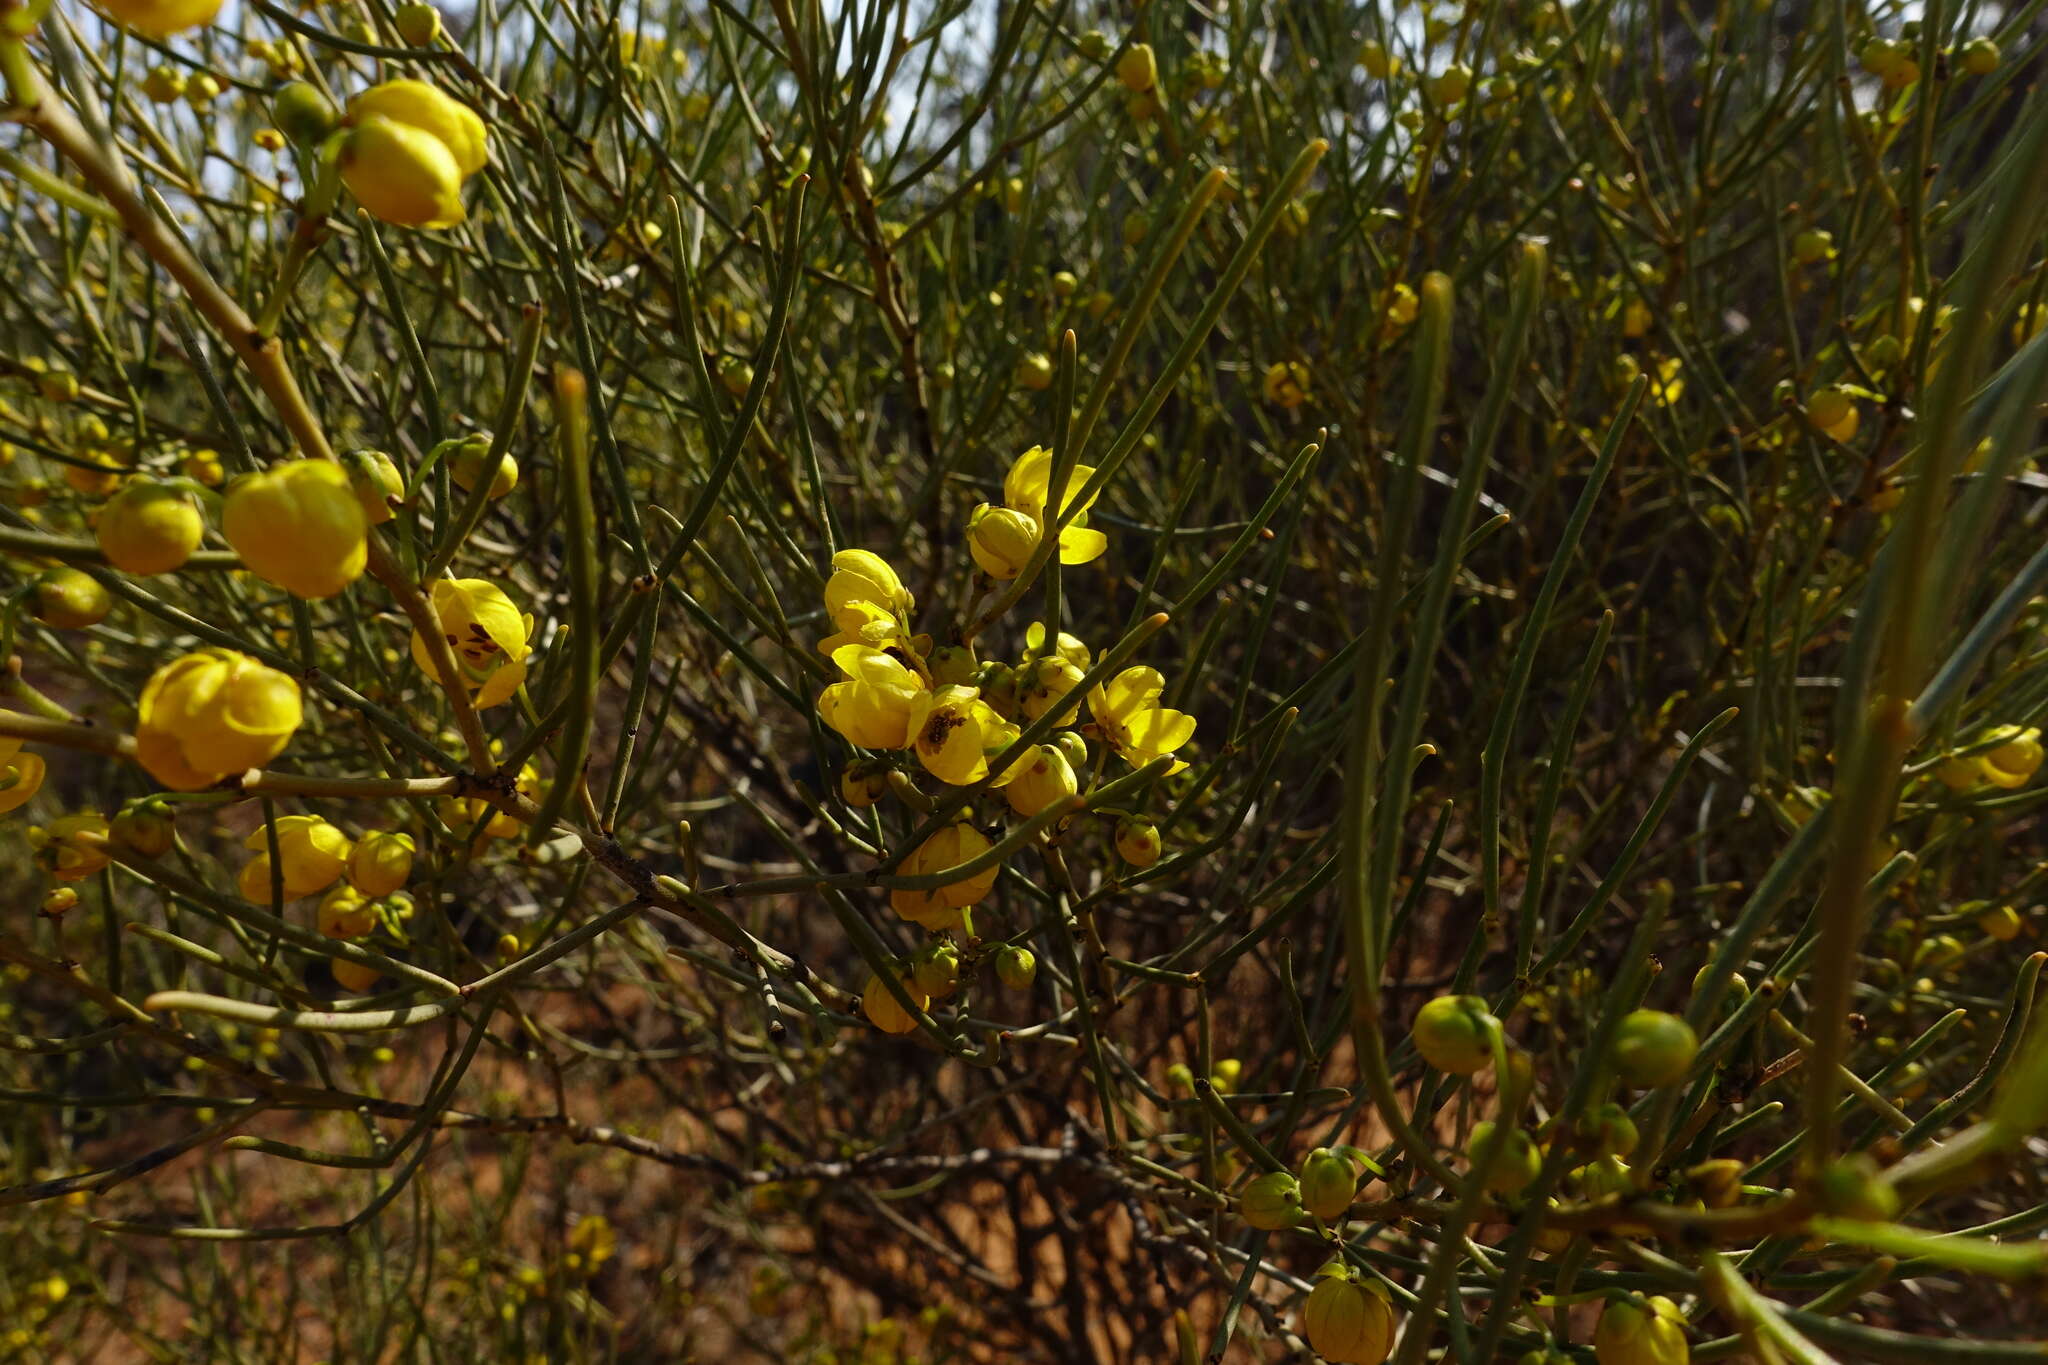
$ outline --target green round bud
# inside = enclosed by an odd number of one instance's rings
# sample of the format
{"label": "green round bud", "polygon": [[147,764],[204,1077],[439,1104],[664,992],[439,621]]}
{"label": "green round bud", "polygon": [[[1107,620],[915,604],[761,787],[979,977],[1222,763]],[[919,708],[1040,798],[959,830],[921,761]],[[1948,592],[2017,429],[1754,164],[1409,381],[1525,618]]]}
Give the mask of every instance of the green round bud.
{"label": "green round bud", "polygon": [[1614,1045],[1615,1070],[1625,1083],[1638,1088],[1653,1088],[1669,1085],[1683,1078],[1689,1072],[1699,1048],[1694,1030],[1680,1017],[1656,1010],[1636,1010],[1622,1020]]}
{"label": "green round bud", "polygon": [[1660,1296],[1651,1298],[1641,1307],[1637,1301],[1614,1299],[1605,1308],[1594,1334],[1595,1356],[1600,1365],[1684,1365],[1690,1359],[1684,1319],[1671,1299]]}
{"label": "green round bud", "polygon": [[45,572],[37,578],[31,592],[33,616],[41,623],[60,629],[85,629],[102,621],[111,609],[112,599],[106,588],[96,579],[80,570],[71,568],[56,568]]}
{"label": "green round bud", "polygon": [[1356,1198],[1358,1187],[1358,1173],[1351,1159],[1320,1146],[1310,1152],[1302,1163],[1299,1185],[1301,1203],[1309,1212],[1326,1222],[1333,1222],[1340,1218]]}
{"label": "green round bud", "polygon": [[[995,972],[1000,983],[1007,988],[1020,991],[1030,989],[1035,981],[1037,967],[1035,955],[1028,949],[1012,945],[999,949],[995,959]],[[1190,1072],[1186,1086],[1192,1090],[1192,1077]]]}
{"label": "green round bud", "polygon": [[1077,773],[1085,768],[1089,760],[1087,742],[1079,733],[1070,730],[1056,732],[1053,742],[1067,759],[1070,765]]}
{"label": "green round bud", "polygon": [[1157,84],[1158,71],[1154,49],[1147,43],[1136,43],[1128,47],[1118,58],[1115,70],[1116,78],[1128,91],[1141,94],[1152,90]]}
{"label": "green round bud", "polygon": [[1813,1182],[1813,1195],[1818,1206],[1825,1212],[1835,1216],[1868,1221],[1883,1221],[1892,1218],[1899,1211],[1899,1198],[1869,1153],[1856,1152],[1838,1158],[1827,1165]]}
{"label": "green round bud", "polygon": [[934,682],[943,685],[972,685],[979,665],[971,646],[947,645],[932,649],[926,661]]}
{"label": "green round bud", "polygon": [[1042,391],[1050,388],[1054,378],[1054,368],[1051,359],[1042,352],[1031,352],[1022,357],[1016,365],[1015,380],[1020,387],[1036,391]]}
{"label": "green round bud", "polygon": [[1149,868],[1157,862],[1162,853],[1162,843],[1158,829],[1149,821],[1125,817],[1117,822],[1114,839],[1118,853],[1125,861],[1140,869]]}
{"label": "green round bud", "polygon": [[1875,370],[1889,370],[1898,364],[1903,357],[1903,344],[1896,335],[1886,334],[1875,338],[1862,354],[1866,365]]}
{"label": "green round bud", "polygon": [[959,951],[949,942],[939,942],[931,945],[919,954],[914,964],[912,974],[918,987],[935,998],[946,998],[958,988]]}
{"label": "green round bud", "polygon": [[433,5],[416,0],[398,5],[394,13],[394,23],[400,37],[412,48],[425,48],[433,46],[441,34],[442,27],[440,13]]}
{"label": "green round bud", "polygon": [[1837,426],[1854,411],[1854,401],[1849,394],[1836,387],[1817,389],[1806,403],[1806,415],[1810,423],[1818,428],[1825,429]]}
{"label": "green round bud", "polygon": [[1633,1189],[1630,1166],[1618,1157],[1609,1156],[1598,1159],[1578,1169],[1574,1174],[1589,1201],[1629,1194]]}
{"label": "green round bud", "polygon": [[1616,1102],[1609,1101],[1602,1104],[1579,1120],[1578,1131],[1596,1150],[1597,1155],[1627,1157],[1636,1149],[1639,1139],[1637,1127],[1625,1108]]}
{"label": "green round bud", "polygon": [[350,451],[342,456],[340,461],[349,478],[350,484],[370,524],[375,525],[390,521],[394,516],[393,504],[403,499],[405,492],[404,479],[392,457],[379,450],[365,448]]}
{"label": "green round bud", "polygon": [[1321,1277],[1303,1305],[1302,1330],[1312,1348],[1326,1360],[1342,1365],[1376,1365],[1385,1359],[1393,1347],[1395,1324],[1392,1310],[1375,1285],[1363,1284],[1345,1275],[1334,1274]]}
{"label": "green round bud", "polygon": [[2002,55],[1998,44],[1988,37],[1980,36],[1969,41],[1960,50],[1960,66],[1968,75],[1979,76],[1988,75],[1998,67]]}
{"label": "green round bud", "polygon": [[307,82],[294,80],[279,87],[272,97],[272,121],[295,144],[310,146],[325,138],[336,126],[339,115],[334,105],[323,93]]}
{"label": "green round bud", "polygon": [[109,824],[108,837],[114,844],[145,857],[157,858],[169,853],[175,844],[176,832],[170,809],[164,802],[152,800],[123,808]]}
{"label": "green round bud", "polygon": [[842,772],[840,778],[840,794],[847,805],[857,809],[870,807],[879,802],[888,789],[888,767],[885,762],[862,760],[848,765]]}
{"label": "green round bud", "polygon": [[1062,270],[1054,273],[1050,280],[1050,288],[1055,297],[1063,299],[1071,298],[1078,290],[1078,278],[1072,271]]}
{"label": "green round bud", "polygon": [[1267,1231],[1278,1231],[1290,1228],[1301,1222],[1304,1214],[1298,1181],[1294,1175],[1284,1170],[1262,1174],[1247,1184],[1239,1199],[1240,1213],[1246,1223],[1256,1229]]}
{"label": "green round bud", "polygon": [[1497,1138],[1498,1126],[1490,1121],[1483,1121],[1474,1125],[1466,1149],[1469,1165],[1476,1171],[1486,1166],[1485,1188],[1497,1194],[1517,1195],[1537,1178],[1543,1163],[1542,1153],[1529,1133],[1519,1128],[1507,1129],[1505,1139]]}
{"label": "green round bud", "polygon": [[1081,55],[1089,61],[1099,62],[1107,58],[1111,50],[1111,43],[1107,35],[1098,29],[1092,29],[1083,33],[1078,40],[1077,46]]}
{"label": "green round bud", "polygon": [[1427,1002],[1418,1013],[1410,1034],[1422,1058],[1434,1068],[1452,1074],[1469,1075],[1482,1069],[1493,1060],[1492,1041],[1500,1029],[1500,1022],[1492,1015],[1482,997],[1444,995]]}
{"label": "green round bud", "polygon": [[1829,259],[1835,254],[1831,232],[1820,229],[1808,229],[1797,234],[1792,245],[1794,258],[1801,264],[1812,265]]}

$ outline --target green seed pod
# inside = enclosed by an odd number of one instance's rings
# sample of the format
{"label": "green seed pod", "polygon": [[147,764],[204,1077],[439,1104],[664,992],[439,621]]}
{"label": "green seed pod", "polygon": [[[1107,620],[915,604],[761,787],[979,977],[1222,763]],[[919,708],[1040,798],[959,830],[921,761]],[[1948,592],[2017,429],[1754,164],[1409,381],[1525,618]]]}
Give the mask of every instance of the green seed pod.
{"label": "green seed pod", "polygon": [[1333,1222],[1340,1218],[1356,1198],[1358,1186],[1358,1173],[1351,1161],[1325,1147],[1319,1147],[1310,1152],[1302,1163],[1299,1185],[1301,1202],[1308,1211],[1326,1222]]}
{"label": "green seed pod", "polygon": [[336,126],[339,116],[333,102],[308,82],[293,80],[279,87],[272,97],[272,118],[275,125],[292,142],[301,146],[311,146],[326,137]]}
{"label": "green seed pod", "polygon": [[1419,1011],[1410,1034],[1424,1060],[1436,1069],[1453,1074],[1469,1075],[1483,1069],[1493,1058],[1492,1041],[1501,1026],[1480,996],[1445,996],[1429,1000]]}
{"label": "green seed pod", "polygon": [[1477,1170],[1490,1161],[1491,1165],[1486,1175],[1485,1188],[1497,1194],[1517,1195],[1536,1179],[1542,1167],[1543,1157],[1534,1140],[1527,1132],[1519,1128],[1507,1129],[1504,1149],[1496,1154],[1491,1149],[1501,1140],[1496,1137],[1498,1126],[1489,1120],[1474,1125],[1466,1150],[1471,1169]]}
{"label": "green seed pod", "polygon": [[1246,1223],[1256,1229],[1267,1231],[1278,1231],[1293,1227],[1302,1221],[1304,1214],[1298,1182],[1293,1174],[1285,1171],[1265,1173],[1249,1182],[1239,1199],[1240,1213]]}
{"label": "green seed pod", "polygon": [[1689,1072],[1699,1047],[1693,1029],[1677,1016],[1656,1010],[1636,1010],[1623,1019],[1614,1044],[1614,1061],[1617,1074],[1625,1083],[1638,1088],[1656,1088],[1677,1082]]}
{"label": "green seed pod", "polygon": [[[1037,967],[1035,955],[1028,949],[1012,945],[999,950],[995,959],[995,970],[998,981],[1007,988],[1020,991],[1030,989],[1035,981]],[[1190,1073],[1186,1084],[1192,1090],[1192,1077]]]}

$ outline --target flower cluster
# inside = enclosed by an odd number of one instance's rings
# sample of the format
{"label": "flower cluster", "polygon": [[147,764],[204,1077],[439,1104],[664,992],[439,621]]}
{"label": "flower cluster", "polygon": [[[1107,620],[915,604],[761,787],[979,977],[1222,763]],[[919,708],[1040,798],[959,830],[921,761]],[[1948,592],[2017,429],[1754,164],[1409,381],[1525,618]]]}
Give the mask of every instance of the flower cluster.
{"label": "flower cluster", "polygon": [[[821,720],[853,745],[877,753],[847,766],[840,793],[851,807],[872,807],[897,781],[914,784],[917,769],[951,787],[999,791],[1010,813],[1027,820],[1067,803],[1076,810],[1110,754],[1136,769],[1164,758],[1166,776],[1187,767],[1173,755],[1192,740],[1194,717],[1162,704],[1166,683],[1157,669],[1134,665],[1087,685],[1096,654],[1078,637],[1032,622],[1015,662],[980,658],[970,642],[939,646],[915,629],[913,596],[889,562],[865,549],[836,553],[823,598],[834,632],[819,643],[840,675],[817,699]],[[891,889],[890,904],[899,916],[931,932],[975,942],[969,912],[992,891],[1000,869],[990,836],[964,817],[928,835],[902,859],[895,872],[930,884]],[[1019,578],[1040,550],[1055,471],[1051,452],[1035,446],[1016,459],[1005,479],[1003,506],[981,505],[969,520],[968,539],[975,562],[998,582]],[[1079,464],[1068,471],[1058,506],[1074,514],[1053,542],[1063,564],[1083,564],[1102,556],[1107,538],[1084,524],[1088,502],[1079,496],[1095,470]],[[1116,818],[1114,845],[1126,862],[1143,869],[1159,859],[1162,843],[1152,823],[1127,812],[1103,812]],[[919,1008],[950,993],[950,976],[930,966],[939,943],[898,980]],[[887,1032],[904,1032],[916,1023],[877,975],[864,995],[869,1018]],[[1053,729],[1039,743],[1018,748],[1025,729],[1051,717]],[[1013,956],[1003,962],[1009,977],[1029,983],[1031,967]],[[1058,839],[1067,823],[1057,819],[1040,837]],[[970,867],[955,880],[937,882],[940,873]]]}

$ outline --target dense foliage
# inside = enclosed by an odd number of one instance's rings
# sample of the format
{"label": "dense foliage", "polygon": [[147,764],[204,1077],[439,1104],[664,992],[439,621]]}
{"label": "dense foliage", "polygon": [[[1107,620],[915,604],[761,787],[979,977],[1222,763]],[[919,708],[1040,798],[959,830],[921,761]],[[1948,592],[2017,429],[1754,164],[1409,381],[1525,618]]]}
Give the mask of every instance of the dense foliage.
{"label": "dense foliage", "polygon": [[334,0],[0,0],[0,693],[0,1207],[0,1359],[1054,1361],[1992,1362],[2040,1358],[2048,1030],[2035,1029],[2048,567],[2035,451],[2048,370],[2043,6],[1198,0],[653,0],[620,8]]}

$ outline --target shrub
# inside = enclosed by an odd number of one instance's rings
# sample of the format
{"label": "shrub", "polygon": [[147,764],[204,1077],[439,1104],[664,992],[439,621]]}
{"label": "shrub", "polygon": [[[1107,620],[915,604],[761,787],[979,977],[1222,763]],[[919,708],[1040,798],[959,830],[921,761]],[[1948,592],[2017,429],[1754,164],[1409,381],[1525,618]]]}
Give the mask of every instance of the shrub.
{"label": "shrub", "polygon": [[4,1356],[234,1349],[253,1358],[1267,1359],[1604,1361],[2033,1360],[2047,1039],[2037,1035],[2040,720],[2048,705],[2035,444],[2044,374],[2042,29],[2032,10],[1518,4],[1424,7],[666,1],[622,10],[357,6],[0,0],[5,280],[0,296],[1,681],[3,1204],[32,1206],[0,1263]]}

